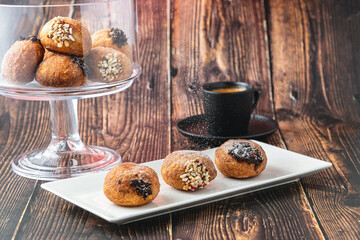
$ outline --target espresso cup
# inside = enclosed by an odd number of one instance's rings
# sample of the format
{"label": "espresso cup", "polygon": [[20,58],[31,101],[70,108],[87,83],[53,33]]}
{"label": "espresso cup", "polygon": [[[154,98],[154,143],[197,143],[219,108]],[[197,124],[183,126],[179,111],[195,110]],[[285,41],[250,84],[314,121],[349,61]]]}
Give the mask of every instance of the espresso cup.
{"label": "espresso cup", "polygon": [[256,107],[260,94],[260,90],[254,89],[253,85],[243,82],[215,82],[203,85],[201,92],[203,99],[206,123],[208,128],[208,133],[213,136],[226,136],[224,137],[240,136],[246,134],[247,132],[251,114]]}

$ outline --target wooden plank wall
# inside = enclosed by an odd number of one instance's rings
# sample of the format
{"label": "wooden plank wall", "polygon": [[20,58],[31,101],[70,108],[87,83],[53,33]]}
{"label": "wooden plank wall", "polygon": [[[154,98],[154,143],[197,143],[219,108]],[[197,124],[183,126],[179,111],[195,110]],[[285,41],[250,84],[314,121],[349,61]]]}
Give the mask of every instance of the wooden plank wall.
{"label": "wooden plank wall", "polygon": [[[41,181],[25,179],[14,174],[11,170],[11,159],[22,152],[46,146],[50,139],[50,131],[49,110],[47,102],[28,102],[9,99],[1,97],[1,119],[12,126],[1,125],[2,140],[9,140],[1,143],[2,157],[8,161],[1,161],[2,165],[1,186],[5,197],[0,208],[1,216],[7,216],[0,221],[1,239],[9,239],[13,236],[17,239],[77,239],[81,238],[100,239],[123,237],[127,236],[136,238],[143,236],[148,238],[159,239],[169,238],[169,215],[150,220],[152,224],[145,224],[141,222],[126,226],[113,225],[71,204],[40,188]],[[110,147],[121,153],[123,161],[144,162],[165,157],[170,151],[169,93],[168,70],[168,28],[167,1],[138,1],[139,41],[140,63],[145,73],[127,90],[123,92],[104,97],[81,100],[79,106],[80,135],[86,144],[98,145]]]}
{"label": "wooden plank wall", "polygon": [[138,0],[139,32],[139,52],[143,73],[133,86],[124,92],[104,97],[81,100],[79,106],[80,133],[85,143],[111,147],[120,152],[124,161],[144,162],[162,158],[172,151],[180,149],[199,149],[204,147],[192,143],[176,131],[176,124],[180,119],[203,112],[199,89],[205,82],[225,80],[250,82],[263,90],[256,113],[277,119],[281,130],[267,139],[269,143],[333,163],[333,167],[316,175],[304,178],[300,182],[146,220],[121,226],[109,223],[41,189],[41,182],[22,178],[11,172],[11,159],[22,152],[46,146],[50,138],[49,108],[47,102],[26,102],[0,97],[0,234],[3,239],[214,239],[357,239],[360,232],[359,170],[360,122],[360,83],[359,79],[360,49],[360,2],[355,0],[341,2],[334,0],[293,1],[245,0]]}
{"label": "wooden plank wall", "polygon": [[343,1],[269,1],[270,40],[275,106],[275,110],[282,134],[288,148],[294,151],[317,158],[332,162],[334,167],[313,176],[302,179],[302,184],[307,197],[325,238],[334,239],[358,239],[360,231],[359,219],[360,210],[359,193],[360,189],[359,173],[360,167],[359,162],[360,130],[359,125],[360,108],[358,96],[360,90],[359,71],[360,52],[359,45],[360,16],[359,18],[360,5],[359,1]]}
{"label": "wooden plank wall", "polygon": [[[171,66],[177,70],[177,75],[172,74],[173,134],[173,150],[189,147],[196,147],[188,143],[178,142],[181,137],[173,125],[180,119],[201,113],[201,98],[198,91],[204,82],[219,81],[246,81],[261,89],[262,93],[256,113],[271,117],[274,117],[268,39],[265,7],[262,1],[185,1],[172,1]],[[260,239],[271,238],[299,239],[303,236],[308,236],[312,238],[321,238],[322,234],[317,227],[316,218],[308,211],[310,207],[299,184],[292,184],[285,187],[278,188],[276,194],[269,191],[236,198],[196,209],[174,213],[173,224],[173,238],[188,239],[208,239],[225,237],[230,239],[241,238],[256,238]],[[280,134],[276,133],[270,140],[271,143],[284,146]],[[276,209],[283,210],[276,213]],[[297,219],[295,225],[293,218]]]}

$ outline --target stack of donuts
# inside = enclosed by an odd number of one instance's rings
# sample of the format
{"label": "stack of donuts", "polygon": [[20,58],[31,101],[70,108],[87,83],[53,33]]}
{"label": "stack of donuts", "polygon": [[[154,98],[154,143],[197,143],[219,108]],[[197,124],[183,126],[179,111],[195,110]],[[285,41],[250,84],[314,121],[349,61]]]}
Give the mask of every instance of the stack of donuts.
{"label": "stack of donuts", "polygon": [[15,42],[6,53],[1,64],[1,71],[6,81],[13,84],[25,84],[30,82],[34,79],[42,85],[52,87],[77,87],[85,84],[88,79],[97,82],[113,82],[129,78],[132,74],[133,70],[132,58],[132,49],[124,32],[118,28],[104,29],[96,32],[91,36],[89,31],[86,26],[77,20],[66,17],[55,17],[46,23],[42,28],[39,34],[39,39],[35,36],[30,35]]}

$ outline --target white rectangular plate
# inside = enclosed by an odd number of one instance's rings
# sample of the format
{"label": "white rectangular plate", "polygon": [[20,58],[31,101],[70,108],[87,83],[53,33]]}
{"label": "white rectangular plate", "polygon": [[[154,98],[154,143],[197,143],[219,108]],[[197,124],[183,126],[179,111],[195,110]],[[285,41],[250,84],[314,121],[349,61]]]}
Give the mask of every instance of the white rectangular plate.
{"label": "white rectangular plate", "polygon": [[[268,162],[265,170],[257,177],[246,179],[235,179],[224,177],[219,171],[216,178],[203,189],[198,190],[194,192],[188,192],[177,190],[169,186],[162,180],[160,171],[163,160],[152,161],[144,164],[154,169],[158,174],[161,186],[159,195],[154,201],[146,205],[139,207],[122,207],[114,204],[107,199],[103,193],[103,183],[107,172],[102,172],[74,178],[45,183],[40,186],[45,189],[74,204],[110,222],[117,223],[125,223],[156,216],[171,212],[193,207],[212,202],[284,184],[298,180],[300,178],[330,167],[332,164],[286,150],[267,144],[255,141],[262,146],[268,157]],[[213,160],[216,148],[204,151]]]}

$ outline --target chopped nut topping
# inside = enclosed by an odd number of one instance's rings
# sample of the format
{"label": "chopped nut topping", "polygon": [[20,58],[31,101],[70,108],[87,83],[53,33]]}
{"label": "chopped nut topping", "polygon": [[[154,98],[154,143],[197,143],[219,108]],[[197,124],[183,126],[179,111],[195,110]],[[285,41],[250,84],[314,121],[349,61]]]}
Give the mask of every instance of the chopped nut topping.
{"label": "chopped nut topping", "polygon": [[197,189],[202,188],[209,183],[209,180],[210,176],[208,170],[207,171],[205,164],[204,166],[198,158],[194,160],[190,160],[185,163],[185,173],[181,175],[180,176],[180,177],[185,184],[183,187],[183,190],[189,190],[193,191]]}
{"label": "chopped nut topping", "polygon": [[116,53],[109,53],[98,63],[99,71],[104,80],[108,81],[112,81],[116,78],[117,78],[119,74],[123,72],[123,69],[121,64],[118,58]]}
{"label": "chopped nut topping", "polygon": [[135,188],[136,191],[139,196],[143,196],[144,200],[150,195],[152,195],[152,190],[149,186],[153,185],[151,184],[153,183],[145,181],[142,179],[132,179],[130,183],[130,186]]}
{"label": "chopped nut topping", "polygon": [[56,17],[53,22],[51,26],[51,29],[48,34],[48,37],[52,39],[56,42],[58,47],[69,47],[71,41],[74,42],[75,40],[72,34],[73,31],[71,25],[67,24],[61,17]]}

